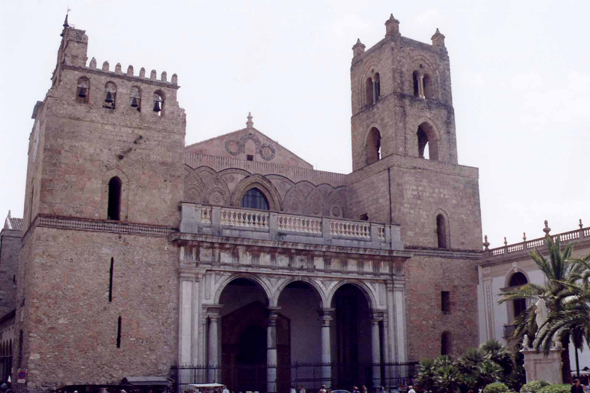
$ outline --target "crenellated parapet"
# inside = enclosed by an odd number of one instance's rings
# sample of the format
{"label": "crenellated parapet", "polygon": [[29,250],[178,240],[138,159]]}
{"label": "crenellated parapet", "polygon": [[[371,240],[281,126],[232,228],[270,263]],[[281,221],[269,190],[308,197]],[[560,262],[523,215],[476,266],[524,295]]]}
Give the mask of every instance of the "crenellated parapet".
{"label": "crenellated parapet", "polygon": [[48,94],[49,101],[56,100],[51,106],[51,113],[66,117],[83,117],[90,111],[100,118],[101,122],[123,124],[133,127],[145,125],[152,128],[182,129],[185,122],[185,115],[177,101],[178,77],[175,73],[169,79],[167,71],[159,73],[153,69],[148,75],[142,66],[136,74],[134,65],[128,65],[125,72],[121,63],[116,63],[114,70],[108,60],[100,63],[94,57],[88,62],[87,50],[88,38],[84,31],[64,25],[63,38],[58,57],[58,62],[53,78],[53,85]]}

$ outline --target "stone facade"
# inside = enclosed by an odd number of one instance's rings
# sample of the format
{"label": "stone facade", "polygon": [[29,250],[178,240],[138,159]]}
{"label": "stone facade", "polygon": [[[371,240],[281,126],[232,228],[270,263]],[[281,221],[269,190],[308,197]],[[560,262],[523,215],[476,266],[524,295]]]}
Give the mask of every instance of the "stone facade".
{"label": "stone facade", "polygon": [[[399,23],[392,17],[386,23],[386,37],[366,52],[360,41],[352,48],[352,151],[354,172],[345,174],[316,171],[306,162],[256,129],[249,114],[246,128],[185,147],[185,114],[176,99],[179,79],[141,70],[138,77],[130,66],[125,74],[118,63],[112,72],[107,61],[99,70],[93,58],[87,66],[88,38],[84,31],[64,26],[57,64],[47,96],[35,106],[30,141],[22,243],[18,273],[13,371],[27,370],[27,381],[16,388],[21,391],[43,391],[67,385],[117,383],[126,376],[168,376],[173,365],[187,365],[195,368],[177,372],[180,383],[224,381],[233,390],[283,391],[301,380],[287,366],[300,363],[323,363],[310,388],[321,382],[335,386],[397,384],[405,373],[392,363],[414,361],[444,353],[457,354],[477,343],[476,261],[481,257],[481,225],[477,169],[458,165],[448,59],[442,34],[435,33],[432,46],[400,36]],[[263,386],[255,385],[236,368],[243,363],[266,364]],[[441,308],[442,296],[449,296],[451,307]],[[353,363],[369,365],[360,371]]]}

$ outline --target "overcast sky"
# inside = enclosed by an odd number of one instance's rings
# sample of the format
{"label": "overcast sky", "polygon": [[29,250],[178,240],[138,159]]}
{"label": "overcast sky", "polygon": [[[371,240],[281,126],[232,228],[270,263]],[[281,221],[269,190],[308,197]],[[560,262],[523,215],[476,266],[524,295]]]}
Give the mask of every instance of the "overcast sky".
{"label": "overcast sky", "polygon": [[14,216],[22,217],[28,140],[33,121],[30,116],[36,101],[44,99],[55,64],[63,20],[68,6],[72,9],[69,22],[89,35],[89,58],[95,57],[99,66],[107,59],[112,67],[119,61],[125,70],[130,63],[137,71],[142,67],[179,75],[179,103],[187,112],[187,145],[244,127],[248,110],[254,115],[254,126],[321,170],[345,173],[351,172],[350,121],[350,84],[349,71],[353,45],[358,37],[369,48],[385,35],[384,23],[391,12],[400,22],[401,35],[428,43],[437,26],[444,35],[450,56],[460,164],[479,168],[483,229],[493,246],[500,246],[505,235],[510,243],[521,241],[523,231],[529,239],[542,236],[543,220],[548,219],[553,233],[576,229],[580,218],[590,227],[589,135],[590,131],[590,56],[587,18],[590,13],[590,1],[500,1],[370,1],[366,0],[228,1],[63,1],[3,1],[0,16],[0,156],[2,192],[0,196],[0,216],[11,209]]}

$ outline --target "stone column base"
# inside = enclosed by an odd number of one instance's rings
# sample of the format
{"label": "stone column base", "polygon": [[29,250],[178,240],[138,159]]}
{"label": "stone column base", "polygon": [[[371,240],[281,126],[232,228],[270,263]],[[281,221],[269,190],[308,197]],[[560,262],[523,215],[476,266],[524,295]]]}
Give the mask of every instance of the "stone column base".
{"label": "stone column base", "polygon": [[542,350],[538,352],[534,349],[528,348],[520,351],[524,356],[524,366],[526,373],[526,379],[528,383],[535,380],[543,380],[553,384],[563,384],[562,373],[562,368],[561,353],[564,348],[552,348],[546,357]]}

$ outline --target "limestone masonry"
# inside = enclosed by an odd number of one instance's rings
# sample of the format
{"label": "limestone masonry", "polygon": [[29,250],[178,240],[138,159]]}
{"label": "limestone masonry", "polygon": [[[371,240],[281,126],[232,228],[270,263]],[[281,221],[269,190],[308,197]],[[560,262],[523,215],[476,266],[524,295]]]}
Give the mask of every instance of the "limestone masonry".
{"label": "limestone masonry", "polygon": [[[186,116],[177,99],[178,76],[102,64],[87,58],[88,35],[65,22],[50,90],[34,107],[22,227],[6,227],[2,233],[0,308],[11,330],[12,381],[16,382],[19,369],[28,375],[13,387],[20,391],[40,392],[66,386],[118,384],[125,377],[171,377],[181,389],[188,383],[223,382],[233,391],[287,392],[292,384],[316,389],[321,385],[350,389],[351,385],[392,386],[408,382],[415,361],[443,354],[458,354],[478,344],[477,263],[481,258],[481,219],[477,168],[458,165],[449,58],[442,34],[437,30],[430,45],[400,36],[399,21],[390,16],[383,39],[367,50],[360,40],[354,45],[351,72],[353,173],[343,174],[315,171],[311,165],[255,128],[250,114],[245,128],[185,147]],[[262,369],[259,376],[245,370]]]}

